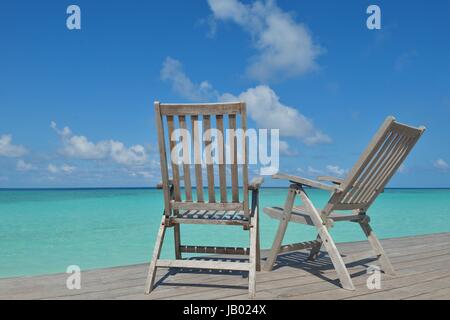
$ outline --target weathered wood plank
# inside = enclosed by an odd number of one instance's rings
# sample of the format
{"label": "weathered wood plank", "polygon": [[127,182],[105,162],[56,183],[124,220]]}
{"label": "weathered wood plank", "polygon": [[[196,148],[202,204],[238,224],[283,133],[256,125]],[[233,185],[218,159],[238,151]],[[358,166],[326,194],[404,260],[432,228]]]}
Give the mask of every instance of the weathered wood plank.
{"label": "weathered wood plank", "polygon": [[235,133],[236,131],[236,115],[228,115],[229,123],[229,127],[230,131],[229,140],[230,151],[231,169],[232,193],[232,202],[239,202],[238,178],[238,169],[237,146],[237,138]]}
{"label": "weathered wood plank", "polygon": [[240,103],[211,103],[203,105],[199,104],[165,104],[160,104],[161,112],[162,115],[172,116],[177,115],[182,115],[186,116],[191,115],[213,115],[236,114],[241,113],[241,108],[242,108]]}
{"label": "weathered wood plank", "polygon": [[159,101],[154,103],[156,125],[158,136],[158,145],[160,157],[161,169],[162,182],[164,198],[165,208],[165,215],[169,216],[171,212],[170,208],[169,179],[168,168],[167,163],[167,159],[166,148],[164,140],[164,129],[162,116],[160,110],[160,105]]}
{"label": "weathered wood plank", "polygon": [[242,203],[195,203],[189,202],[171,201],[171,204],[173,209],[194,210],[208,210],[231,211],[239,211],[244,209],[242,208],[244,208]]}
{"label": "weathered wood plank", "polygon": [[[257,288],[256,299],[422,299],[450,299],[450,233],[440,234],[382,240],[382,243],[398,273],[395,277],[382,274],[382,290],[369,290],[366,286],[367,275],[365,271],[366,266],[375,262],[352,264],[348,268],[356,287],[355,291],[342,290],[337,284],[337,277],[327,256],[321,256],[315,262],[305,261],[308,254],[300,250],[279,256],[280,267],[271,272],[261,272],[256,275]],[[150,295],[143,295],[147,264],[113,268],[82,271],[82,290],[67,290],[66,285],[67,274],[0,279],[0,299],[235,299],[248,299],[247,287],[248,281],[245,271],[192,271],[186,270],[173,272],[167,276],[167,269],[163,268],[157,271],[155,278],[157,286]],[[366,250],[370,247],[363,242],[337,244],[341,252],[356,252]],[[241,261],[245,261],[245,257],[241,256]],[[263,255],[268,255],[266,250]]]}
{"label": "weathered wood plank", "polygon": [[[192,194],[191,179],[190,168],[191,162],[191,158],[190,151],[191,153],[190,141],[187,140],[187,137],[182,137],[183,155],[183,170],[185,191],[186,197],[186,201],[192,201]],[[185,116],[179,116],[179,123],[180,129],[187,131],[186,120]]]}
{"label": "weathered wood plank", "polygon": [[174,117],[172,116],[167,116],[167,122],[169,139],[170,153],[169,151],[171,161],[172,171],[173,176],[174,194],[174,200],[181,201],[180,186],[179,162],[177,152],[174,152],[177,144],[175,138],[176,140],[175,133],[174,135],[175,130]]}
{"label": "weathered wood plank", "polygon": [[202,133],[200,129],[198,116],[196,115],[191,116],[192,133],[194,157],[194,163],[196,180],[197,200],[199,202],[204,202],[203,190],[202,167],[201,163],[202,159],[201,150],[201,141]]}
{"label": "weathered wood plank", "polygon": [[215,197],[214,182],[214,171],[213,160],[211,155],[213,147],[212,141],[211,126],[211,118],[208,114],[203,117],[204,132],[205,138],[205,155],[206,161],[208,189],[208,203],[216,203]]}

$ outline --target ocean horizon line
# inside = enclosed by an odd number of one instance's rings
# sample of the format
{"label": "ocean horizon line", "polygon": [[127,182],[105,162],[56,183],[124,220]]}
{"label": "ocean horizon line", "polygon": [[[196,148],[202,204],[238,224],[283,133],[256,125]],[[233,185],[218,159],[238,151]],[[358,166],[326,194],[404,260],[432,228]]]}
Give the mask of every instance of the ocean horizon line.
{"label": "ocean horizon line", "polygon": [[[154,190],[160,188],[154,187],[19,187],[7,188],[0,187],[0,191],[59,191],[82,190],[144,190]],[[448,187],[388,187],[384,189],[386,190],[442,190],[449,190],[450,186]],[[288,186],[265,186],[260,189],[284,189],[288,188]],[[309,189],[315,189],[310,187],[304,186]],[[215,187],[216,190],[220,189],[220,187]],[[184,190],[184,187],[180,187],[180,189]],[[195,189],[195,186],[191,187]],[[243,188],[240,185],[239,188]],[[226,189],[232,189],[230,187]]]}

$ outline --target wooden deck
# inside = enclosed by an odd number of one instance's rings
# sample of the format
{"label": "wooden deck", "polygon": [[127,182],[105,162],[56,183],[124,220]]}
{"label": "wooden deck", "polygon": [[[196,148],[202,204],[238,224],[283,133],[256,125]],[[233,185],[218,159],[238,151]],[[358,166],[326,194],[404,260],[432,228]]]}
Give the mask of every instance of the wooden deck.
{"label": "wooden deck", "polygon": [[[366,267],[374,263],[369,260],[351,265],[349,269],[356,287],[356,291],[349,291],[339,288],[335,273],[327,256],[322,256],[315,262],[305,262],[306,253],[301,251],[286,254],[278,259],[279,266],[273,272],[257,272],[257,299],[442,299],[450,299],[450,233],[382,240],[382,242],[398,274],[395,278],[382,274],[381,290],[369,290],[366,285],[367,278]],[[82,272],[82,288],[78,290],[66,290],[66,274],[61,274],[33,277],[25,277],[0,280],[0,299],[235,299],[247,299],[247,279],[245,274],[234,272],[186,271],[161,269],[157,275],[157,288],[148,296],[143,294],[147,269],[147,265],[128,266]],[[342,253],[354,253],[369,249],[365,242],[345,243],[337,245]]]}

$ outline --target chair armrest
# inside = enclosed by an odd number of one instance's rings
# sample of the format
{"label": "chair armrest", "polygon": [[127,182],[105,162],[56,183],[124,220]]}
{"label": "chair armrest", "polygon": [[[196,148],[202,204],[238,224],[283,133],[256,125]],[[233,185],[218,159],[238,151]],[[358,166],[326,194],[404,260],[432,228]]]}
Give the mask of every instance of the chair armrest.
{"label": "chair armrest", "polygon": [[330,182],[334,184],[339,185],[343,183],[344,181],[344,180],[339,178],[328,176],[320,176],[316,178],[318,179],[316,180],[321,181],[325,181]]}
{"label": "chair armrest", "polygon": [[339,188],[340,187],[323,184],[317,181],[312,180],[295,176],[280,173],[273,176],[271,176],[275,179],[281,179],[290,181],[296,184],[298,184],[320,189],[335,192],[339,192],[343,191]]}
{"label": "chair armrest", "polygon": [[261,186],[264,181],[264,178],[260,176],[252,179],[248,187],[249,190],[258,190]]}

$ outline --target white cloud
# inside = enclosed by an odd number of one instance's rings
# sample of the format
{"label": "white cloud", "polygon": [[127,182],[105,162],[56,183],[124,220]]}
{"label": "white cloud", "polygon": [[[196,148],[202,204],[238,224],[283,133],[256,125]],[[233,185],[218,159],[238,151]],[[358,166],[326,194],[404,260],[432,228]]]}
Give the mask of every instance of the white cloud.
{"label": "white cloud", "polygon": [[311,176],[315,176],[322,175],[323,173],[323,171],[319,169],[314,168],[310,166],[308,166],[307,170],[307,174]]}
{"label": "white cloud", "polygon": [[112,159],[116,162],[120,164],[129,165],[136,164],[140,164],[144,163],[147,159],[145,148],[141,145],[135,145],[128,148],[122,143],[113,140],[109,141],[110,147],[110,152]]}
{"label": "white cloud", "polygon": [[117,163],[125,165],[131,165],[144,164],[147,160],[147,156],[145,148],[141,145],[135,145],[127,148],[122,142],[111,140],[100,141],[96,143],[89,141],[87,137],[74,135],[67,126],[63,130],[59,130],[55,122],[51,122],[51,126],[58,134],[61,138],[63,145],[61,152],[65,156],[78,159],[91,160],[110,159]]}
{"label": "white cloud", "polygon": [[165,81],[170,81],[172,85],[173,90],[182,97],[194,101],[205,101],[209,99],[217,99],[217,93],[207,81],[204,81],[199,84],[195,83],[184,73],[181,62],[170,57],[167,57],[163,64],[161,71],[161,79]]}
{"label": "white cloud", "polygon": [[[328,165],[323,169],[318,169],[311,166],[307,166],[306,174],[315,178],[318,176],[323,175],[326,173],[337,177],[341,177],[345,175],[348,171],[348,170],[340,168],[339,166],[335,165]],[[296,171],[302,174],[306,172],[300,167],[296,169]]]}
{"label": "white cloud", "polygon": [[[260,128],[273,129],[280,129],[280,136],[300,138],[306,145],[311,145],[331,142],[331,138],[316,128],[311,120],[300,113],[297,109],[283,104],[278,96],[269,86],[261,85],[251,88],[237,96],[227,93],[221,95],[208,83],[208,90],[211,94],[211,100],[213,96],[220,101],[246,101],[249,115],[256,123]],[[166,79],[171,81],[175,91],[183,97],[192,101],[202,100],[199,96],[204,96],[197,90],[199,86],[193,84],[189,77],[181,71],[181,62],[167,57],[166,62],[171,60],[170,64],[176,65],[181,75],[177,76],[167,77]],[[186,89],[179,90],[182,87],[176,84],[178,78],[191,85],[182,86]],[[166,73],[162,70],[161,73]]]}
{"label": "white cloud", "polygon": [[61,130],[59,130],[55,122],[51,121],[51,126],[58,134],[61,138],[63,143],[63,148],[60,152],[67,156],[80,159],[87,159],[89,160],[106,158],[109,150],[109,141],[102,141],[96,144],[90,141],[84,136],[77,136],[72,133],[69,127],[65,127]]}
{"label": "white cloud", "polygon": [[331,143],[331,138],[316,128],[311,120],[300,113],[297,109],[283,104],[275,92],[269,86],[261,85],[254,88],[251,88],[237,96],[230,94],[224,94],[219,99],[223,101],[232,101],[241,100],[246,101],[249,115],[261,128],[274,129],[280,129],[280,135],[284,136],[300,138],[306,145],[312,145],[322,143]]}
{"label": "white cloud", "polygon": [[418,55],[417,51],[416,50],[412,50],[405,53],[404,53],[397,58],[394,64],[394,68],[396,71],[400,71],[412,65],[413,61]]}
{"label": "white cloud", "polygon": [[76,167],[65,164],[58,166],[51,164],[49,164],[47,168],[47,169],[50,173],[55,174],[62,173],[69,174],[73,173],[76,169]]}
{"label": "white cloud", "polygon": [[66,173],[71,173],[76,170],[76,167],[65,164],[61,166],[61,171],[65,172]]}
{"label": "white cloud", "polygon": [[142,177],[148,179],[152,179],[156,176],[154,174],[148,171],[139,171],[135,172],[132,172],[129,174],[133,177]]}
{"label": "white cloud", "polygon": [[256,1],[251,4],[244,4],[237,0],[207,0],[215,20],[231,21],[242,27],[252,37],[253,45],[258,52],[253,58],[247,70],[249,76],[260,81],[267,81],[275,77],[286,78],[302,74],[317,67],[316,59],[323,50],[313,42],[310,32],[303,24],[296,22],[291,14],[284,11],[278,7],[275,0]]}
{"label": "white cloud", "polygon": [[347,171],[346,169],[343,169],[336,165],[327,165],[326,167],[326,171],[331,174],[335,176],[336,176],[340,177],[345,175]]}
{"label": "white cloud", "polygon": [[59,172],[61,170],[58,167],[52,164],[49,164],[47,168],[47,169],[49,172],[54,174]]}
{"label": "white cloud", "polygon": [[434,167],[442,171],[446,171],[450,170],[450,166],[445,160],[440,158],[441,159],[437,159],[434,163]]}
{"label": "white cloud", "polygon": [[12,142],[12,136],[10,135],[1,135],[0,138],[0,156],[5,157],[20,157],[26,154],[27,150],[23,146],[19,145],[14,145]]}
{"label": "white cloud", "polygon": [[279,150],[280,154],[287,156],[294,156],[298,155],[298,152],[289,145],[289,143],[283,140],[280,140],[279,143]]}
{"label": "white cloud", "polygon": [[17,161],[16,168],[19,171],[24,172],[29,171],[34,169],[34,166],[32,164],[28,163],[21,159]]}
{"label": "white cloud", "polygon": [[108,153],[109,149],[109,145],[108,141],[103,141],[96,144],[90,141],[84,136],[72,136],[64,141],[64,145],[63,152],[66,156],[82,159],[100,159],[105,158]]}

